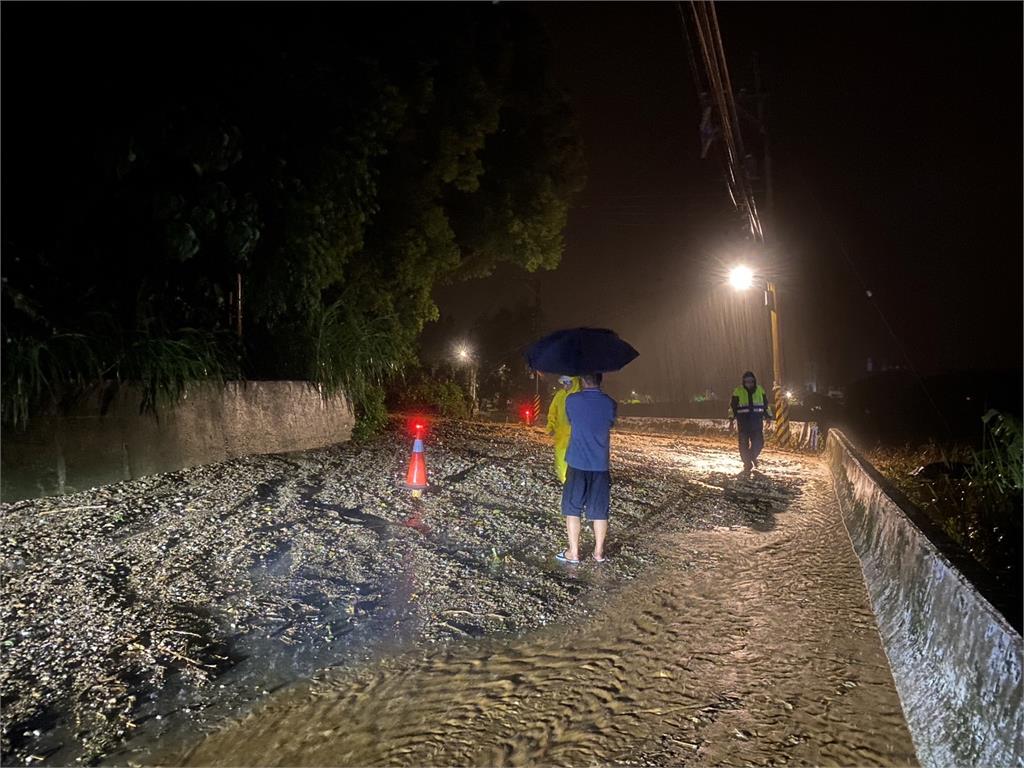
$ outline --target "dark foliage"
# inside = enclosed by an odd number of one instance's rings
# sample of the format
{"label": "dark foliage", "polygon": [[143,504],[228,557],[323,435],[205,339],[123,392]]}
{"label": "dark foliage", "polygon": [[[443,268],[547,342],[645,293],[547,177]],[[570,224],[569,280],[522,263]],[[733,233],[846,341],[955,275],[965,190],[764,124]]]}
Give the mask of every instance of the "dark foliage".
{"label": "dark foliage", "polygon": [[[4,192],[9,214],[4,232],[5,348],[4,418],[24,419],[54,381],[69,389],[109,372],[112,358],[82,340],[119,339],[120,376],[149,382],[146,391],[171,395],[190,381],[229,374],[240,361],[249,377],[305,379],[352,397],[361,413],[379,410],[379,387],[414,358],[415,338],[437,312],[430,295],[438,281],[486,275],[504,261],[532,270],[557,266],[569,201],[582,184],[582,154],[565,99],[546,76],[544,39],[524,10],[480,5],[414,6],[329,4],[259,5],[238,13],[229,6],[63,6],[59,16],[42,21],[43,8],[27,6],[5,11],[6,52],[31,52],[31,78],[5,68],[4,89],[10,129],[4,134]],[[218,341],[235,330],[238,276],[242,276],[242,349]],[[99,311],[109,319],[109,330],[95,336],[89,317]]]}

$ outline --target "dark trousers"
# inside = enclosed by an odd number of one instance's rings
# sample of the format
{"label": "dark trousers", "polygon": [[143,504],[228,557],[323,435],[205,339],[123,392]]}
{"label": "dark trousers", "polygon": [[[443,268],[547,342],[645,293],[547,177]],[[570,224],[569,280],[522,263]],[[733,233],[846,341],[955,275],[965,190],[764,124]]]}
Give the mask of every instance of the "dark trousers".
{"label": "dark trousers", "polygon": [[739,446],[740,454],[745,470],[750,470],[757,459],[764,445],[764,439],[763,430],[747,430],[739,429]]}
{"label": "dark trousers", "polygon": [[585,509],[588,521],[607,520],[610,504],[610,471],[585,471],[569,466],[562,496],[562,515],[580,517]]}

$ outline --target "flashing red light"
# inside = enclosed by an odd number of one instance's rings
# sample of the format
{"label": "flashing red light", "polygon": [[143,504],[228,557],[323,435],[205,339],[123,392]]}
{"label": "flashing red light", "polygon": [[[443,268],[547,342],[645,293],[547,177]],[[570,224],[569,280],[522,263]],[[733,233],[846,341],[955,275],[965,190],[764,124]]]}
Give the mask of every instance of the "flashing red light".
{"label": "flashing red light", "polygon": [[409,434],[415,438],[423,439],[427,430],[428,423],[427,419],[420,417],[412,417],[407,424]]}
{"label": "flashing red light", "polygon": [[528,424],[532,423],[533,416],[533,412],[532,408],[528,406],[521,407],[521,414],[524,421]]}

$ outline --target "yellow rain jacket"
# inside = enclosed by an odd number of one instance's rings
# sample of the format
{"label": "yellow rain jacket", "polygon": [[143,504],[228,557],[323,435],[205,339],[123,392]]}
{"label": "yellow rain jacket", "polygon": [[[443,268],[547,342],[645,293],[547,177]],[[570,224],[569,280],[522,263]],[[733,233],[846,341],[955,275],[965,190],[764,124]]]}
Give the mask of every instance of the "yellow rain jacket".
{"label": "yellow rain jacket", "polygon": [[554,436],[555,452],[555,472],[561,483],[565,483],[567,472],[566,453],[570,442],[571,428],[566,412],[566,397],[581,390],[581,383],[579,377],[573,377],[573,383],[568,390],[561,388],[556,392],[550,405],[547,417],[547,433]]}

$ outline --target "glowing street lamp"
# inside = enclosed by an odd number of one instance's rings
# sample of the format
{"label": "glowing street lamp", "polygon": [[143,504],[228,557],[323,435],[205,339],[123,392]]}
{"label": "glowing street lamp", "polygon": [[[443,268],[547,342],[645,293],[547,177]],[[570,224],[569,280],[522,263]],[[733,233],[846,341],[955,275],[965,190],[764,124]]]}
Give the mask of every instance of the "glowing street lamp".
{"label": "glowing street lamp", "polygon": [[754,279],[754,275],[751,269],[743,265],[739,265],[730,270],[729,282],[736,290],[746,290],[752,287]]}
{"label": "glowing street lamp", "polygon": [[469,394],[472,413],[475,414],[477,409],[477,368],[473,349],[467,343],[458,343],[454,349],[454,355],[456,360],[459,364],[467,366],[469,370]]}

